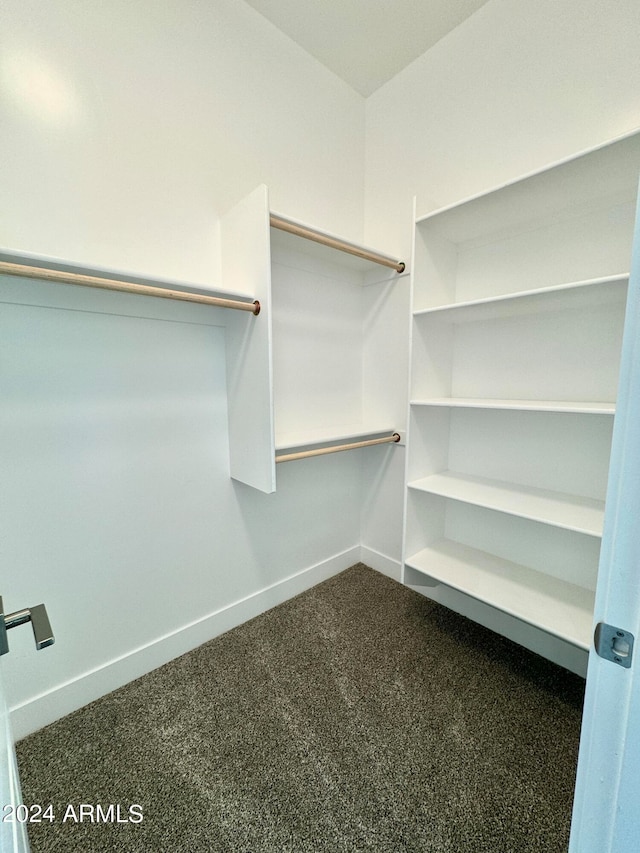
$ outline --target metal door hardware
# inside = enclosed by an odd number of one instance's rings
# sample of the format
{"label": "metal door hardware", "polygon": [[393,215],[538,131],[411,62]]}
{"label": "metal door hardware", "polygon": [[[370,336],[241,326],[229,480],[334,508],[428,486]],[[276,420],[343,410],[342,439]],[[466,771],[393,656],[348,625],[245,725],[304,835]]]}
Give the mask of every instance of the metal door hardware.
{"label": "metal door hardware", "polygon": [[0,597],[0,655],[6,654],[9,650],[7,634],[8,630],[22,624],[30,622],[33,630],[36,648],[40,650],[54,643],[54,637],[46,610],[45,605],[41,604],[5,615],[1,595]]}
{"label": "metal door hardware", "polygon": [[601,622],[596,625],[594,640],[597,653],[603,658],[626,668],[630,668],[632,660],[634,640],[633,634],[620,628]]}

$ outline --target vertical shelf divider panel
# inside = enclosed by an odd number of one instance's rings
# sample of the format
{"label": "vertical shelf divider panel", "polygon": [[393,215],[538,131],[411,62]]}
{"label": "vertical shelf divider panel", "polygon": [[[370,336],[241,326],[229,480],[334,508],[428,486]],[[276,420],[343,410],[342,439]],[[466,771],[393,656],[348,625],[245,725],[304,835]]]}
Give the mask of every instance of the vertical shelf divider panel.
{"label": "vertical shelf divider panel", "polygon": [[230,469],[231,477],[266,493],[273,493],[276,487],[273,388],[270,235],[268,188],[263,184],[221,218],[221,236],[222,280],[239,292],[251,295],[261,303],[259,316],[233,317],[227,323],[227,372],[229,419]]}
{"label": "vertical shelf divider panel", "polygon": [[590,634],[623,325],[640,161],[640,133],[635,132],[482,194],[415,219],[412,285],[411,367],[403,559],[405,584],[575,671],[584,673]]}

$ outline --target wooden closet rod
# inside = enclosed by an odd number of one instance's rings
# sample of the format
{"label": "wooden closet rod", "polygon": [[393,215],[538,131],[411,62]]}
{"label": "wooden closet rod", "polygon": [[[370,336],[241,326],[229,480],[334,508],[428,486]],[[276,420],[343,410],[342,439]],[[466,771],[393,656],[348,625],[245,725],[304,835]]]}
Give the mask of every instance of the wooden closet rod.
{"label": "wooden closet rod", "polygon": [[405,269],[405,263],[375,252],[362,248],[345,241],[331,237],[307,227],[292,222],[272,213],[270,217],[270,223],[272,227],[288,232],[295,235],[327,246],[335,249],[393,269],[401,274]]}
{"label": "wooden closet rod", "polygon": [[95,276],[0,261],[0,274],[39,279],[59,283],[76,285],[184,301],[251,312],[257,316],[261,310],[259,301],[243,301],[211,296],[161,287],[149,286],[121,280],[114,280]]}
{"label": "wooden closet rod", "polygon": [[276,463],[298,460],[305,458],[327,454],[388,443],[397,443],[401,438],[398,433],[393,433],[393,435],[381,438],[359,441],[310,450],[290,453],[276,456]]}

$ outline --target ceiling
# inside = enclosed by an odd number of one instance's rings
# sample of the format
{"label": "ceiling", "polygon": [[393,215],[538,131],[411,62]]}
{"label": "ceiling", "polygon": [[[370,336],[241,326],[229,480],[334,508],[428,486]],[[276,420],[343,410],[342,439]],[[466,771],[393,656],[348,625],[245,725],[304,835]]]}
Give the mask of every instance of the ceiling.
{"label": "ceiling", "polygon": [[246,0],[246,2],[363,96],[371,94],[485,4],[489,0]]}

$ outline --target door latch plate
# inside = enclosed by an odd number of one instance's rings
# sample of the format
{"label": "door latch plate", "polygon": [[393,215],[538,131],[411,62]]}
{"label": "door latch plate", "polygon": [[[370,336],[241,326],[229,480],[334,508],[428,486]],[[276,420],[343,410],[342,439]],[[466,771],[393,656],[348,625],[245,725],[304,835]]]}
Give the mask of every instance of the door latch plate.
{"label": "door latch plate", "polygon": [[634,641],[634,637],[632,633],[615,626],[601,622],[596,625],[594,640],[596,652],[603,658],[626,668],[630,668],[632,660]]}

